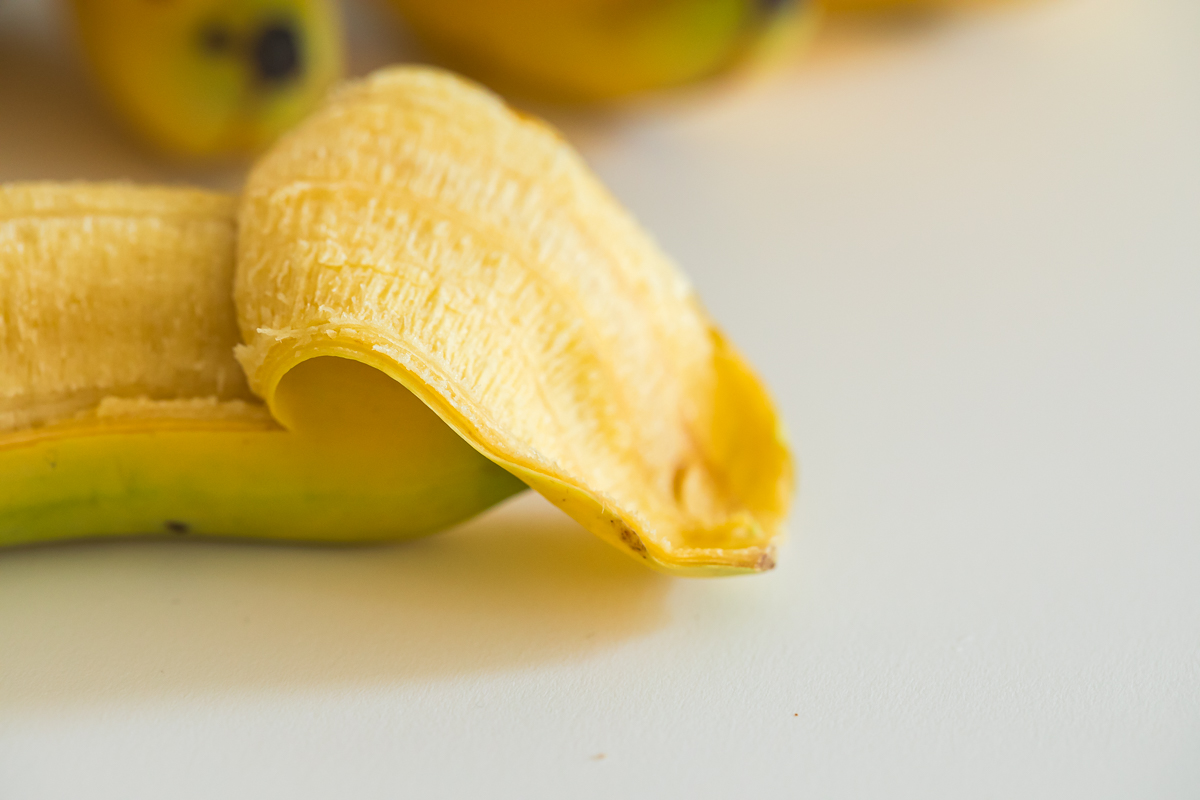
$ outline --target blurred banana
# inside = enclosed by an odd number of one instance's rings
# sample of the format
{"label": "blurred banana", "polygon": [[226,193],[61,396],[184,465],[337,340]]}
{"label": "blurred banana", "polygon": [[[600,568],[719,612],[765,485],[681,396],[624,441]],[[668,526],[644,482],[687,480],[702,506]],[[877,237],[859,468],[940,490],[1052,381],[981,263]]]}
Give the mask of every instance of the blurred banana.
{"label": "blurred banana", "polygon": [[934,12],[950,11],[954,9],[977,7],[991,5],[1011,4],[1015,0],[820,0],[824,8],[832,14],[852,14],[856,15],[883,14],[895,16],[922,15]]}
{"label": "blurred banana", "polygon": [[499,88],[568,100],[604,99],[688,82],[711,75],[752,56],[774,52],[812,27],[815,5],[809,0],[391,0],[420,37],[455,66]]}
{"label": "blurred banana", "polygon": [[342,41],[338,15],[331,0],[72,0],[78,32],[98,83],[130,126],[157,147],[172,154],[194,157],[254,153],[309,112],[342,73]]}

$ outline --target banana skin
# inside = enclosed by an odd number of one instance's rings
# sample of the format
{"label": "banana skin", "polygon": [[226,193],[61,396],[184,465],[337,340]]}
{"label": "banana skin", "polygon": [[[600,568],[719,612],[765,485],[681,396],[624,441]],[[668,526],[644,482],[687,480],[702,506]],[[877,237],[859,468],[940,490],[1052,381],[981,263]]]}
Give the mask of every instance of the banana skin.
{"label": "banana skin", "polygon": [[820,0],[824,9],[834,15],[882,15],[886,17],[903,17],[909,15],[921,16],[954,11],[960,9],[978,8],[992,6],[1014,5],[1028,0]]}
{"label": "banana skin", "polygon": [[805,36],[814,24],[816,5],[810,0],[391,0],[415,32],[451,65],[503,91],[567,101],[604,100],[699,80],[746,61],[769,57]]}
{"label": "banana skin", "polygon": [[77,31],[96,82],[120,116],[143,139],[166,153],[184,157],[216,157],[257,153],[309,112],[343,73],[342,30],[335,5],[328,0],[71,0]]}
{"label": "banana skin", "polygon": [[236,351],[251,387],[279,419],[287,419],[286,382],[312,360],[347,359],[386,376],[416,395],[480,454],[517,476],[601,539],[656,570],[694,576],[763,571],[772,568],[794,484],[793,462],[779,415],[761,380],[706,314],[686,277],[606,190],[557,131],[514,111],[492,93],[442,70],[398,66],[346,85],[259,161],[249,175],[240,203],[235,301],[243,342]]}

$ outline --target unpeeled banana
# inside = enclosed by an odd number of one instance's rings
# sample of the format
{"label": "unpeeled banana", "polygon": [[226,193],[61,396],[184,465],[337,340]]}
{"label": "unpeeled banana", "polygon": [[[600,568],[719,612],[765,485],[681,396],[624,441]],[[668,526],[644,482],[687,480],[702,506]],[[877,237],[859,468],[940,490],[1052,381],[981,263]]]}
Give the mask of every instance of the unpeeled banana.
{"label": "unpeeled banana", "polygon": [[414,31],[443,60],[501,90],[553,100],[582,101],[604,100],[696,81],[747,63],[770,62],[810,39],[826,11],[834,15],[917,15],[1015,0],[390,0]]}
{"label": "unpeeled banana", "polygon": [[771,568],[792,488],[792,463],[776,411],[757,377],[709,320],[686,280],[552,129],[512,112],[490,93],[436,69],[394,68],[346,86],[256,165],[238,204],[236,238],[229,199],[183,190],[37,186],[9,188],[0,200],[0,310],[4,320],[0,347],[0,542],[145,530],[306,538],[366,539],[426,532],[477,511],[528,483],[601,538],[655,568],[691,575],[762,571]]}
{"label": "unpeeled banana", "polygon": [[415,32],[456,67],[501,88],[556,99],[579,100],[605,99],[694,81],[748,60],[765,57],[806,34],[815,20],[816,3],[811,0],[391,0]]}
{"label": "unpeeled banana", "polygon": [[163,151],[182,156],[217,156],[258,152],[313,108],[342,73],[342,35],[336,8],[331,0],[72,0],[78,31],[97,81],[117,110],[136,132]]}
{"label": "unpeeled banana", "polygon": [[835,14],[901,14],[925,14],[933,12],[947,12],[955,9],[995,5],[1010,4],[1020,0],[820,0],[826,9]]}

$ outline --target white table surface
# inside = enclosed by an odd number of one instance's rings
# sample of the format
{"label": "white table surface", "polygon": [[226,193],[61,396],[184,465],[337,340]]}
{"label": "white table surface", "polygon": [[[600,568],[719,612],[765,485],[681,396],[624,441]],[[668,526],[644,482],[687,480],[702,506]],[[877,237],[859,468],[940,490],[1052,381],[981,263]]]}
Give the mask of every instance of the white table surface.
{"label": "white table surface", "polygon": [[[711,310],[765,375],[783,407],[803,468],[802,489],[778,570],[765,576],[705,582],[662,577],[610,550],[531,495],[452,532],[411,545],[347,551],[201,543],[109,543],[0,553],[0,798],[785,797],[828,798],[1200,798],[1200,4],[1193,0],[1052,0],[920,26],[831,31],[813,53],[763,80],[682,94],[608,115],[556,117],[596,169],[692,275]],[[142,155],[95,109],[46,0],[0,2],[0,179],[132,177],[237,186],[239,169],[185,172]],[[405,44],[369,9],[354,9],[355,71],[406,56]]]}

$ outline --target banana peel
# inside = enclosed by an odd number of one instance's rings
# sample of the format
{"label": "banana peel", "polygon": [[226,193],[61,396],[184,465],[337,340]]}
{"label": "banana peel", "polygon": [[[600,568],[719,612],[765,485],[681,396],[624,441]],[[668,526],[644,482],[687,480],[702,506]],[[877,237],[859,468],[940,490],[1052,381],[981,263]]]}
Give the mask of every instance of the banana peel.
{"label": "banana peel", "polygon": [[815,26],[817,4],[811,0],[390,0],[414,32],[447,63],[503,91],[565,101],[599,101],[688,83],[720,73],[741,64],[766,61],[808,37]]}
{"label": "banana peel", "polygon": [[340,77],[343,67],[342,33],[336,7],[330,0],[183,0],[71,0],[77,31],[96,81],[116,111],[140,137],[166,153],[185,158],[256,154],[310,111]]}
{"label": "banana peel", "polygon": [[420,535],[447,526],[529,485],[601,538],[653,568],[693,576],[770,570],[794,483],[781,422],[760,380],[707,317],[687,280],[590,173],[577,154],[548,126],[516,114],[487,91],[435,69],[395,68],[346,86],[258,162],[239,200],[191,190],[79,185],[24,185],[0,190],[0,488],[0,544],[136,532],[362,541]]}
{"label": "banana peel", "polygon": [[381,372],[407,388],[482,455],[514,474],[604,540],[658,569],[695,575],[769,570],[794,482],[781,423],[762,384],[705,314],[687,280],[611,196],[558,134],[540,122],[515,114],[491,93],[439,70],[400,67],[348,85],[298,128],[284,136],[251,172],[240,203],[235,303],[244,343],[236,351],[252,389],[286,426],[291,412],[284,388],[293,372],[314,361],[349,359]]}

